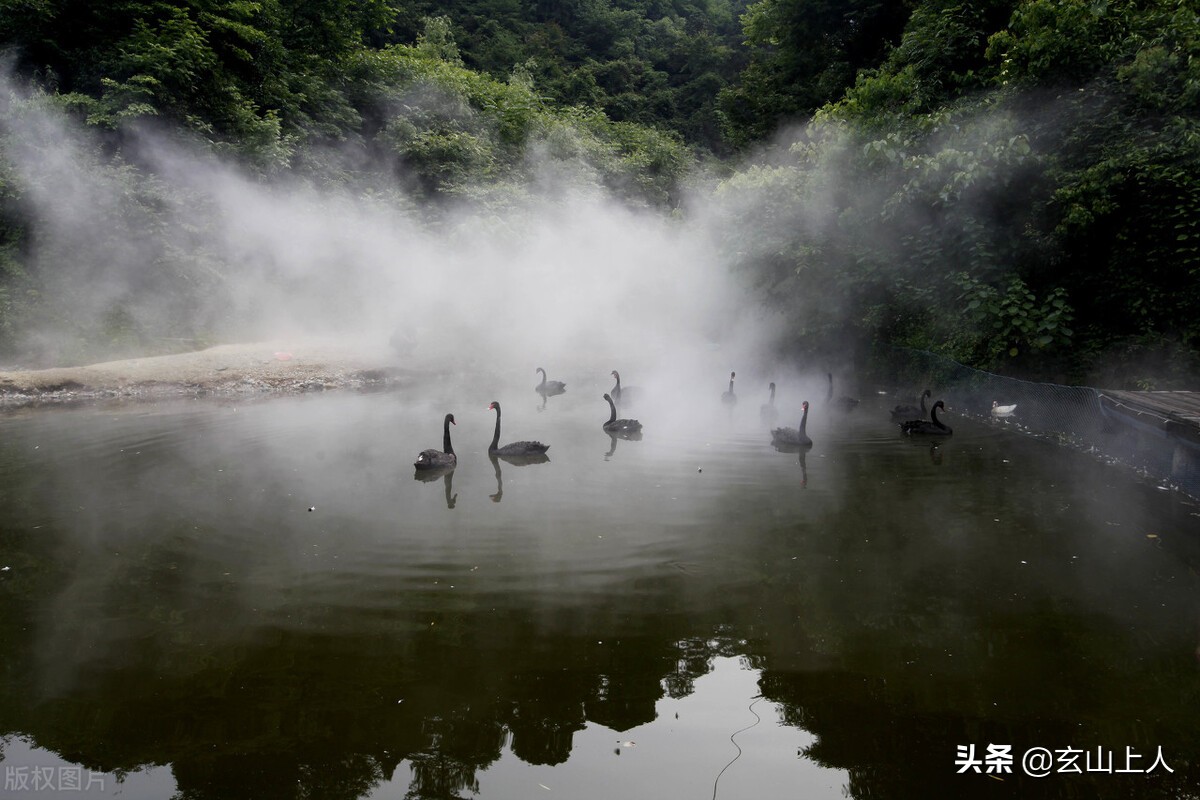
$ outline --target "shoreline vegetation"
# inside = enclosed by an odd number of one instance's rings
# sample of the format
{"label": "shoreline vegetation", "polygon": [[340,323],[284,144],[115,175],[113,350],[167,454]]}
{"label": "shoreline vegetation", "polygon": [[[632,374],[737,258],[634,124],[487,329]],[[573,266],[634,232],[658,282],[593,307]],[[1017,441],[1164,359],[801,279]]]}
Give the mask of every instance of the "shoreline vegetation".
{"label": "shoreline vegetation", "polygon": [[[795,0],[497,4],[488,0],[326,0],[259,3],[99,0],[84,4],[48,0],[0,6],[0,362],[57,363],[151,350],[162,340],[224,341],[245,330],[265,298],[286,300],[295,289],[349,309],[375,286],[336,286],[356,254],[371,256],[367,220],[395,219],[442,242],[452,242],[464,209],[474,229],[510,235],[570,194],[597,198],[635,214],[705,221],[720,266],[755,289],[752,304],[787,321],[778,350],[803,356],[866,352],[880,343],[929,350],[976,368],[1017,377],[1140,389],[1192,388],[1200,367],[1200,19],[1178,0],[1096,3],[1079,0],[910,0],[892,4]],[[352,207],[352,224],[301,250],[243,223],[245,190],[229,190],[227,176],[279,193],[268,206],[302,190],[322,212]],[[259,229],[289,224],[264,213]]]}

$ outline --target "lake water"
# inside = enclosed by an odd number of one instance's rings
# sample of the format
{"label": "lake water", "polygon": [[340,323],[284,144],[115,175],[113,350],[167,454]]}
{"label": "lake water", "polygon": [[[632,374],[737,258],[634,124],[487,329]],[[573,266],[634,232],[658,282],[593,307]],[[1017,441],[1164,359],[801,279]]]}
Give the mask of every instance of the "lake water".
{"label": "lake water", "polygon": [[[16,410],[0,415],[0,741],[5,797],[40,797],[54,791],[131,798],[371,797],[612,798],[1180,797],[1199,793],[1200,510],[1191,502],[1088,455],[1017,433],[1012,426],[947,415],[955,435],[931,442],[900,436],[879,399],[839,416],[814,397],[807,453],[775,452],[748,393],[732,414],[719,407],[723,381],[681,415],[668,404],[627,410],[646,424],[642,441],[613,440],[601,430],[607,385],[574,385],[543,403],[529,385],[229,399]],[[520,465],[489,461],[494,399],[504,404],[503,442],[528,438],[551,443],[548,463]],[[416,452],[441,445],[441,415],[453,411],[459,465],[450,477],[414,478]],[[781,386],[782,424],[798,424],[798,402]],[[1045,771],[1026,759],[1043,748],[1051,761]]]}

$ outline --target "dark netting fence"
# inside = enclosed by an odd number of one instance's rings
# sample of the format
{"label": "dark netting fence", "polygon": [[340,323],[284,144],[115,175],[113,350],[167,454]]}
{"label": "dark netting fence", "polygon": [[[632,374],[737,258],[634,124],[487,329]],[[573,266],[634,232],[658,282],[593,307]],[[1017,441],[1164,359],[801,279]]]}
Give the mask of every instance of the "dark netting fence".
{"label": "dark netting fence", "polygon": [[[1021,431],[1053,439],[1129,466],[1194,497],[1200,497],[1200,394],[1177,392],[1127,392],[1025,381],[980,371],[931,352],[904,348],[891,348],[875,355],[874,371],[879,378],[895,386],[932,388],[934,399],[943,399],[954,414],[1001,421]],[[996,412],[992,405],[1016,407],[1010,413]]]}

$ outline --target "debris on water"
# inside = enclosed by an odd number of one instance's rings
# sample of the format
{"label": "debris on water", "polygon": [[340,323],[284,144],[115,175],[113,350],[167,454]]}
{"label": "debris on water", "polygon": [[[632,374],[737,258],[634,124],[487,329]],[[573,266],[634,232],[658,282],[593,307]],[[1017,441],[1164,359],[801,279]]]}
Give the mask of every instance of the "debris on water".
{"label": "debris on water", "polygon": [[700,473],[702,473],[702,468],[698,468],[697,472]]}
{"label": "debris on water", "polygon": [[314,506],[310,506],[308,509],[309,512],[312,512],[316,510],[316,507]]}
{"label": "debris on water", "polygon": [[626,748],[636,747],[636,742],[630,741],[622,741],[618,740],[621,747]]}
{"label": "debris on water", "polygon": [[1151,539],[1157,539],[1160,537],[1156,534],[1152,533],[1148,533],[1147,535],[1146,533],[1146,538]]}
{"label": "debris on water", "polygon": [[6,572],[11,570],[11,566],[5,566],[2,568],[0,568],[0,572]]}

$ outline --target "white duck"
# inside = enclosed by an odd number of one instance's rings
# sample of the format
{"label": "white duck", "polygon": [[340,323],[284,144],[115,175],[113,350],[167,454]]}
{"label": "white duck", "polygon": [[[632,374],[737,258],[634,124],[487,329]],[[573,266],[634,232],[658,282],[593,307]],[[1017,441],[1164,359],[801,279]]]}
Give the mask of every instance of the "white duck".
{"label": "white duck", "polygon": [[997,401],[993,401],[991,410],[991,414],[996,417],[1007,417],[1012,415],[1015,411],[1017,404],[1006,405],[1000,406]]}

